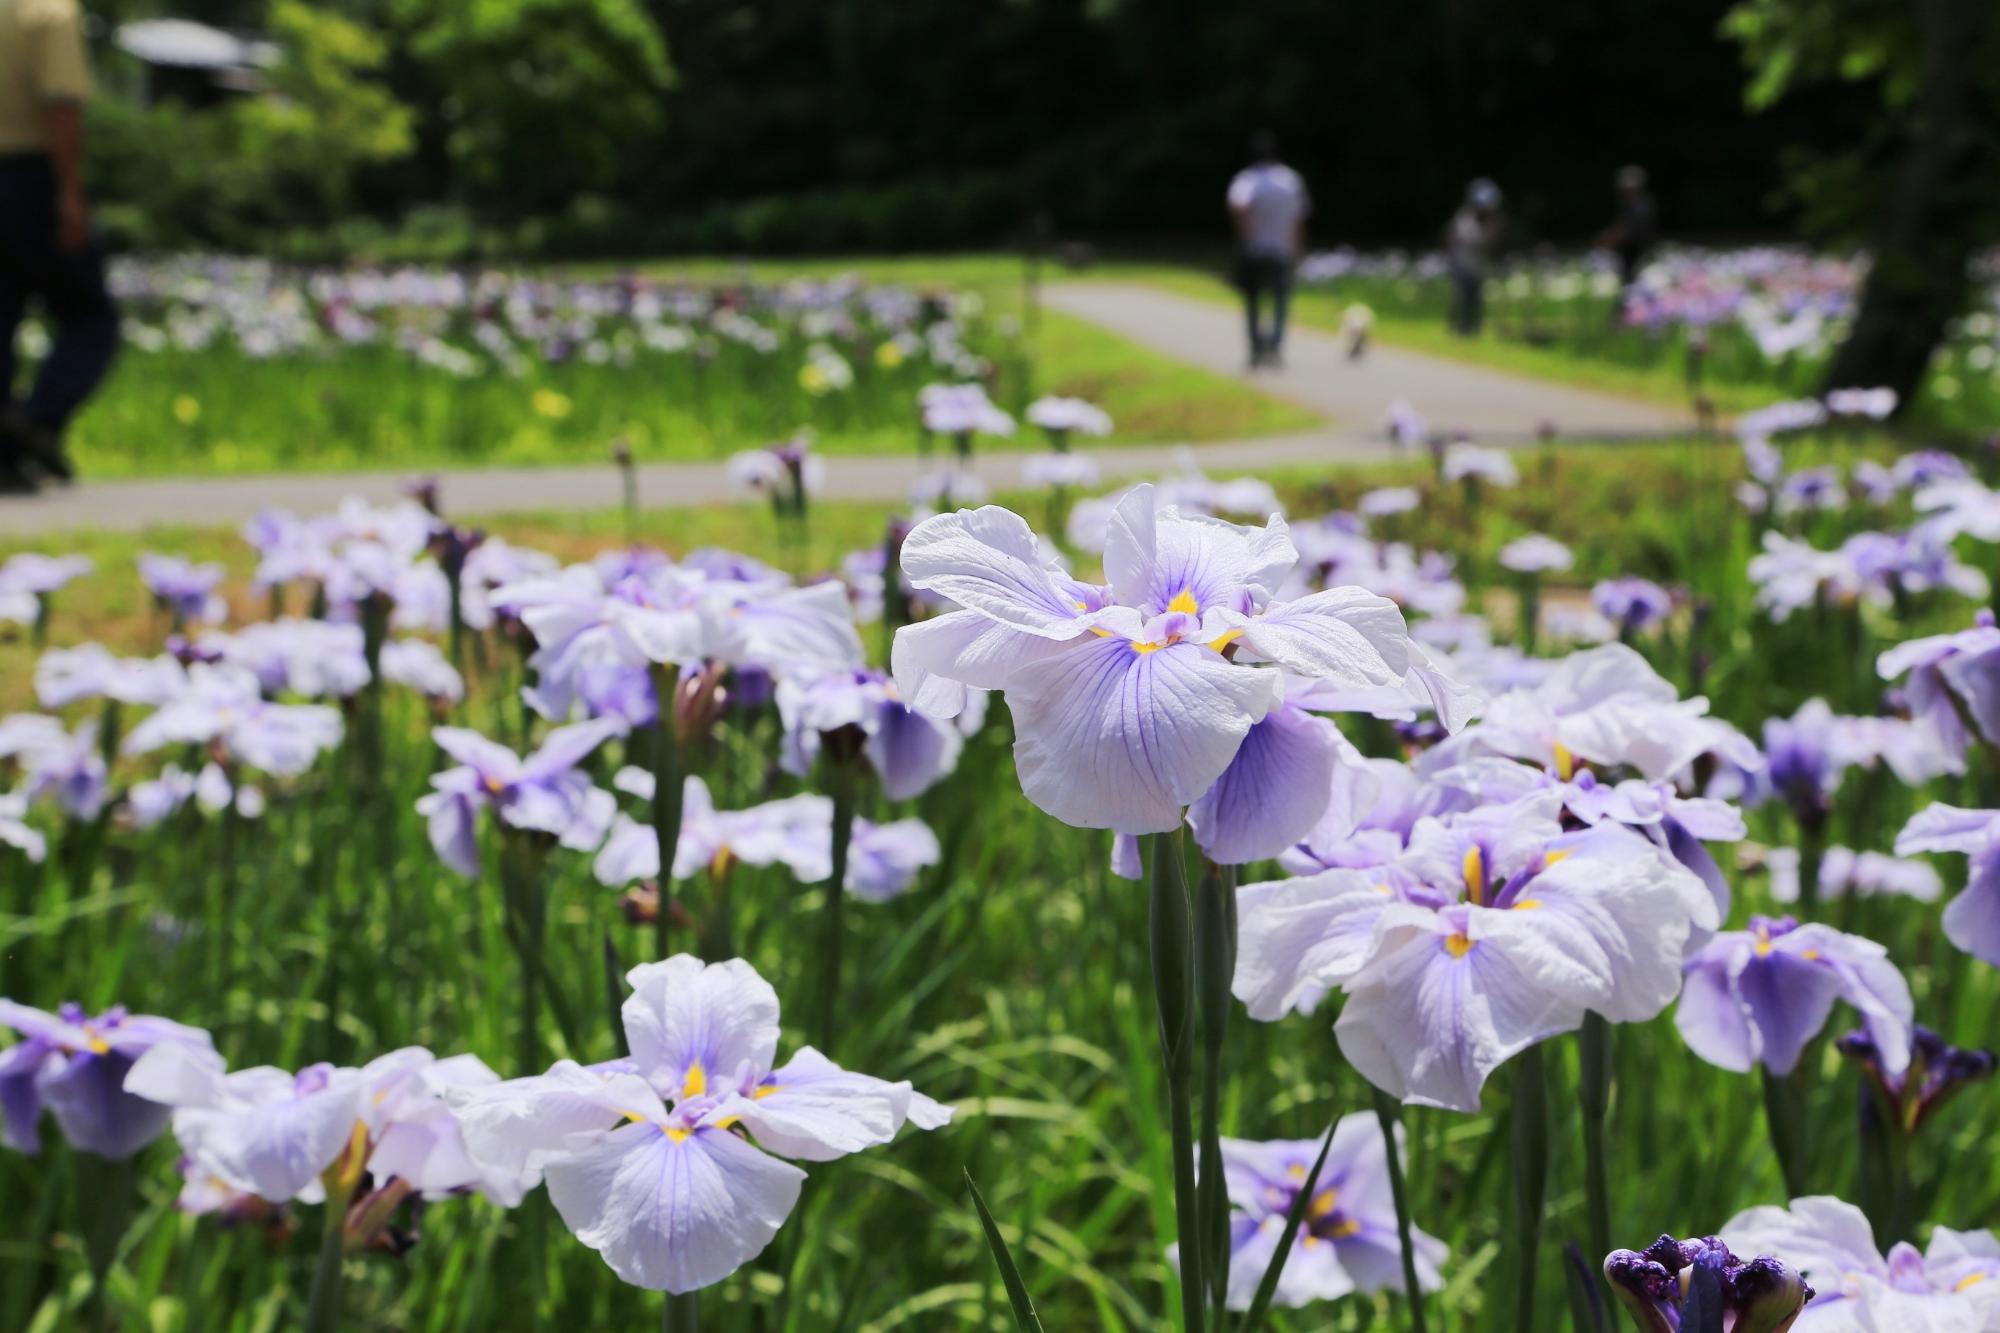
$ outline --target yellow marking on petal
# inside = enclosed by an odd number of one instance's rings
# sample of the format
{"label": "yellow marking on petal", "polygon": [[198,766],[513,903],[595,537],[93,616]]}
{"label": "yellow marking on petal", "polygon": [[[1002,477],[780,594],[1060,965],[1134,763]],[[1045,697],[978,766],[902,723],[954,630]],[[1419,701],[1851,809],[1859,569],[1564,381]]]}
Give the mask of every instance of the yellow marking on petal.
{"label": "yellow marking on petal", "polygon": [[489,793],[497,795],[504,792],[506,784],[498,778],[490,776],[484,780],[484,787]]}
{"label": "yellow marking on petal", "polygon": [[706,1092],[707,1084],[705,1069],[698,1059],[690,1065],[684,1077],[681,1096],[685,1099],[699,1096]]}
{"label": "yellow marking on petal", "polygon": [[1769,956],[1773,948],[1771,937],[1767,928],[1761,925],[1757,927],[1754,948],[1755,955],[1760,958]]}
{"label": "yellow marking on petal", "polygon": [[1143,655],[1159,651],[1166,644],[1155,642],[1135,642],[1131,645],[1135,653]]}
{"label": "yellow marking on petal", "polygon": [[1301,1238],[1301,1242],[1304,1248],[1310,1249],[1320,1243],[1319,1238],[1309,1231],[1303,1234]]}
{"label": "yellow marking on petal", "polygon": [[677,1143],[686,1141],[692,1134],[691,1130],[676,1128],[664,1128],[663,1132],[670,1141]]}
{"label": "yellow marking on petal", "polygon": [[1952,1288],[1955,1293],[1965,1291],[1985,1280],[1988,1275],[1984,1273],[1974,1272],[1966,1275]]}
{"label": "yellow marking on petal", "polygon": [[718,848],[712,857],[708,867],[711,878],[720,879],[727,875],[735,862],[736,858],[732,848],[725,844]]}
{"label": "yellow marking on petal", "polygon": [[1485,884],[1485,871],[1481,849],[1475,844],[1466,851],[1462,860],[1462,876],[1469,899],[1476,904],[1481,903]]}
{"label": "yellow marking on petal", "polygon": [[1806,961],[1816,961],[1820,959],[1821,955],[1820,951],[1816,949],[1808,949],[1803,951],[1801,956]]}
{"label": "yellow marking on petal", "polygon": [[1522,899],[1512,904],[1512,910],[1521,911],[1540,909],[1544,904],[1538,899]]}
{"label": "yellow marking on petal", "polygon": [[1573,853],[1573,849],[1558,849],[1545,853],[1542,859],[1544,869],[1554,865],[1570,857]]}
{"label": "yellow marking on petal", "polygon": [[727,1130],[737,1125],[740,1121],[740,1117],[728,1117],[715,1122],[710,1127],[719,1130]]}
{"label": "yellow marking on petal", "polygon": [[1209,648],[1219,653],[1242,636],[1244,631],[1240,629],[1231,629],[1207,644]]}
{"label": "yellow marking on petal", "polygon": [[84,1025],[83,1029],[86,1034],[86,1047],[93,1054],[101,1056],[109,1054],[111,1049],[108,1043],[100,1036],[96,1030],[88,1025]]}
{"label": "yellow marking on petal", "polygon": [[1089,608],[1087,603],[1083,601],[1076,601],[1074,604],[1075,608],[1080,611],[1088,612]]}
{"label": "yellow marking on petal", "polygon": [[1447,950],[1454,958],[1462,959],[1474,948],[1474,942],[1468,936],[1462,933],[1454,933],[1447,937],[1445,942]]}
{"label": "yellow marking on petal", "polygon": [[1570,781],[1574,775],[1576,764],[1575,756],[1562,742],[1558,741],[1552,746],[1558,775],[1565,782]]}
{"label": "yellow marking on petal", "polygon": [[1287,1172],[1288,1178],[1295,1180],[1303,1180],[1307,1174],[1307,1170],[1303,1165],[1295,1163],[1288,1167]]}
{"label": "yellow marking on petal", "polygon": [[1330,1187],[1316,1195],[1309,1206],[1307,1216],[1312,1221],[1329,1215],[1335,1211],[1338,1205],[1338,1190]]}
{"label": "yellow marking on petal", "polygon": [[1343,1239],[1351,1237],[1358,1233],[1361,1229],[1358,1220],[1351,1218],[1345,1218],[1334,1226],[1332,1235],[1334,1239]]}
{"label": "yellow marking on petal", "polygon": [[1175,612],[1198,616],[1200,608],[1197,600],[1189,589],[1184,588],[1168,603],[1165,609],[1170,613]]}
{"label": "yellow marking on petal", "polygon": [[781,1089],[776,1085],[759,1087],[752,1093],[752,1100],[761,1100],[774,1094]]}

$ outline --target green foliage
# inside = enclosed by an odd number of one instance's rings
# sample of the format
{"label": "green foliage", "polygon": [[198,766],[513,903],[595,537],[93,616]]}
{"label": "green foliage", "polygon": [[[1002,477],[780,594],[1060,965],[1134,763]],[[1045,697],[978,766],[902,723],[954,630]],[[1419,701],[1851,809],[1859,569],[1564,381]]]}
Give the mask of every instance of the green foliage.
{"label": "green foliage", "polygon": [[392,18],[406,36],[453,177],[470,197],[520,213],[555,207],[580,190],[600,190],[618,181],[636,147],[657,133],[663,120],[663,95],[673,80],[665,43],[642,3],[627,0],[394,0]]}
{"label": "green foliage", "polygon": [[102,99],[93,112],[91,147],[109,221],[129,238],[157,246],[201,241],[250,246],[269,228],[300,217],[335,218],[353,207],[355,180],[364,169],[403,158],[414,146],[414,115],[382,82],[388,51],[382,39],[351,20],[300,0],[277,0],[270,13],[270,29],[283,54],[268,74],[268,95],[238,99],[211,109],[194,109],[170,99],[147,108],[114,98]]}

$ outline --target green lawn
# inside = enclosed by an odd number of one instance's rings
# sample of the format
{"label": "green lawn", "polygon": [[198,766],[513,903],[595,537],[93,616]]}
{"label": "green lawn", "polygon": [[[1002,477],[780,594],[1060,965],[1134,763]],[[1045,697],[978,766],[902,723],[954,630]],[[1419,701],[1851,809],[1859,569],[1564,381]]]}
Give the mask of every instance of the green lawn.
{"label": "green lawn", "polygon": [[[103,391],[76,423],[71,446],[80,469],[95,478],[596,462],[620,438],[645,460],[716,458],[809,428],[827,453],[890,453],[910,450],[915,436],[915,392],[941,373],[913,359],[893,368],[875,364],[873,341],[842,348],[855,371],[854,387],[816,397],[797,381],[808,339],[790,334],[777,354],[762,357],[729,345],[706,367],[685,353],[635,352],[631,365],[533,362],[521,379],[491,372],[463,380],[386,346],[338,347],[263,361],[221,345],[197,351],[129,349]],[[971,346],[996,364],[995,401],[1016,414],[1039,393],[1089,397],[1112,415],[1117,431],[1107,444],[1235,438],[1309,428],[1314,416],[1221,376],[1190,368],[1056,311],[1025,321],[1019,278],[1002,260],[757,266],[758,280],[854,271],[876,280],[976,291],[986,308],[972,332]],[[741,267],[718,263],[671,267],[674,275],[715,282],[743,274]],[[1043,448],[1040,433],[1024,423],[1015,436],[991,448]]]}

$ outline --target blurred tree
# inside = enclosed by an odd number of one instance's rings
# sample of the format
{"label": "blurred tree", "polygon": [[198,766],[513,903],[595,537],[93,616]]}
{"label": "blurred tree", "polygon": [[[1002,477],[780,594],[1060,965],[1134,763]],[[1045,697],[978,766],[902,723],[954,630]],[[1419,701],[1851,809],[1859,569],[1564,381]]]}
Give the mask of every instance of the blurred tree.
{"label": "blurred tree", "polygon": [[1872,84],[1879,94],[1880,116],[1875,132],[1836,154],[1803,156],[1794,172],[1813,172],[1798,186],[1822,221],[1867,236],[1873,260],[1850,331],[1828,369],[1826,388],[1889,386],[1908,405],[1950,320],[1964,309],[1972,290],[1971,264],[1980,249],[2000,239],[2000,182],[1995,181],[1996,151],[2000,151],[2000,19],[1991,0],[1743,0],[1725,19],[1725,30],[1742,45],[1752,73],[1747,97],[1752,108],[1769,107],[1807,84],[1831,81]]}
{"label": "blurred tree", "polygon": [[659,132],[672,72],[661,34],[639,0],[390,0],[390,20],[405,37],[415,85],[406,93],[429,110],[457,191],[471,201],[518,215],[566,207],[581,193],[610,190],[629,178],[634,155]]}
{"label": "blurred tree", "polygon": [[413,146],[413,114],[380,80],[387,50],[382,38],[347,18],[299,0],[275,0],[268,13],[269,31],[281,49],[280,61],[267,71],[268,93],[239,99],[212,110],[195,110],[171,100],[146,108],[109,99],[94,113],[92,147],[97,179],[104,182],[110,216],[152,243],[223,242],[252,245],[263,228],[339,217],[351,206],[354,181],[363,169],[403,157]]}

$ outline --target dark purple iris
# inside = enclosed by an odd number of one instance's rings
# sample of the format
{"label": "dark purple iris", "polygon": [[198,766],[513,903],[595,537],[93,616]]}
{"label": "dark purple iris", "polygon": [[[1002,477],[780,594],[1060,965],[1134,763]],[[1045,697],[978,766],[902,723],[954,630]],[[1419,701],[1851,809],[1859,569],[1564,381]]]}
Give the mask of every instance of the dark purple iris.
{"label": "dark purple iris", "polygon": [[1856,1030],[1837,1039],[1836,1045],[1842,1053],[1857,1061],[1875,1092],[1895,1111],[1900,1126],[1906,1133],[1916,1130],[1941,1104],[1966,1085],[1992,1076],[1998,1063],[1994,1051],[1951,1047],[1938,1033],[1920,1025],[1913,1028],[1909,1066],[1900,1076],[1887,1073],[1876,1045],[1865,1030]]}
{"label": "dark purple iris", "polygon": [[1618,1250],[1607,1257],[1602,1268],[1611,1287],[1645,1333],[1784,1333],[1814,1294],[1798,1273],[1776,1258],[1760,1257],[1743,1262],[1714,1237],[1681,1241],[1664,1234],[1644,1251]]}

